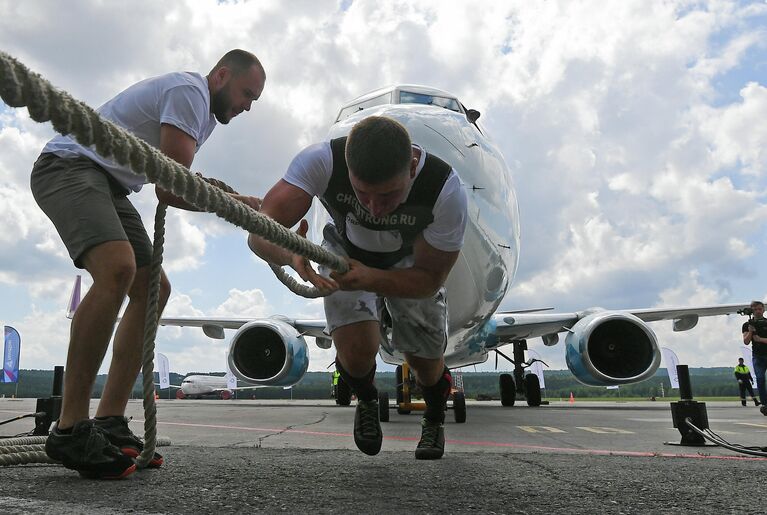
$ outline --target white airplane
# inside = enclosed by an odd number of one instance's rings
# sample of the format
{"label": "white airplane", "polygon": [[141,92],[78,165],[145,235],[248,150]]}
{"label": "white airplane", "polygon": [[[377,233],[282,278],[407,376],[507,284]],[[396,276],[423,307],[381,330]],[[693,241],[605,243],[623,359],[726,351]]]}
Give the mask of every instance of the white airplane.
{"label": "white airplane", "polygon": [[[445,355],[447,367],[456,368],[485,362],[492,351],[514,363],[514,375],[504,374],[500,377],[501,403],[510,407],[519,394],[533,407],[541,404],[540,386],[535,374],[525,374],[527,339],[541,337],[546,346],[556,345],[562,332],[567,366],[580,382],[594,386],[612,386],[640,382],[653,376],[662,361],[657,338],[647,322],[672,319],[675,332],[694,328],[700,317],[734,313],[747,305],[738,304],[675,308],[615,310],[593,308],[571,313],[542,313],[550,308],[504,312],[497,311],[515,276],[520,252],[520,227],[517,200],[511,174],[501,154],[477,121],[481,113],[465,107],[456,96],[436,88],[403,84],[379,89],[344,104],[328,134],[328,140],[347,135],[354,124],[369,115],[388,116],[404,124],[415,143],[453,166],[467,188],[470,217],[461,254],[446,282],[449,311],[449,339]],[[309,366],[306,336],[316,337],[317,346],[327,349],[331,344],[323,319],[309,320],[275,316],[268,318],[161,318],[162,325],[201,327],[208,337],[223,338],[225,329],[237,330],[230,343],[229,368],[241,381],[258,386],[290,386],[300,381]],[[387,353],[382,346],[380,355],[384,362],[398,366],[397,409],[403,413],[409,411],[407,381],[403,371],[404,355]],[[465,405],[462,392],[457,392],[453,402],[457,422],[465,421]],[[314,209],[313,234],[319,235],[326,218],[322,209]],[[382,394],[381,420],[388,420],[388,395]],[[505,345],[512,345],[513,359],[498,350]]]}
{"label": "white airplane", "polygon": [[194,398],[198,399],[211,396],[217,396],[224,400],[232,399],[233,391],[227,387],[227,380],[225,376],[200,375],[190,375],[183,378],[180,386],[171,385],[170,388],[178,388],[176,395],[177,399]]}

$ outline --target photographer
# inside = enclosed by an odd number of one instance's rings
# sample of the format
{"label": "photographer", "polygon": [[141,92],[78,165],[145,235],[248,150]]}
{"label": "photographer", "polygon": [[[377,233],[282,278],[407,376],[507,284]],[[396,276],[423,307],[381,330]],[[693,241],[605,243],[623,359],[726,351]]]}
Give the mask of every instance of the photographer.
{"label": "photographer", "polygon": [[767,388],[765,384],[765,373],[767,370],[767,319],[764,318],[764,304],[760,301],[753,301],[750,305],[750,313],[744,309],[744,313],[752,315],[747,322],[743,324],[742,330],[743,334],[743,341],[745,345],[753,344],[752,347],[754,371],[761,404],[760,410],[763,415],[767,416]]}

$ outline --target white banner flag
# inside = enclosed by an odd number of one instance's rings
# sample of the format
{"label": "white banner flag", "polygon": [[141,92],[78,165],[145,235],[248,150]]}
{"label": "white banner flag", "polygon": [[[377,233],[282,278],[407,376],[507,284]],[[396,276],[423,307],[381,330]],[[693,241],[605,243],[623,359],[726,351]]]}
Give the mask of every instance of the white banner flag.
{"label": "white banner flag", "polygon": [[679,362],[678,358],[674,351],[668,348],[661,348],[662,354],[667,370],[671,386],[671,388],[679,389],[679,381],[677,371],[677,366]]}
{"label": "white banner flag", "polygon": [[742,355],[744,362],[748,368],[751,373],[753,378],[755,376],[753,363],[753,359],[751,347],[743,345],[742,348]]}
{"label": "white banner flag", "polygon": [[232,373],[229,367],[228,360],[227,361],[226,367],[227,371],[226,376],[227,388],[233,390],[237,388],[237,380],[236,376]]}
{"label": "white banner flag", "polygon": [[169,375],[169,363],[168,359],[164,354],[160,353],[156,353],[156,360],[159,377],[160,389],[164,389],[169,388],[170,384]]}
{"label": "white banner flag", "polygon": [[[538,378],[541,389],[544,389],[545,387],[543,366],[541,362],[535,361],[530,368],[530,369]],[[534,359],[541,359],[540,354],[533,350],[528,350],[528,354],[529,358]]]}

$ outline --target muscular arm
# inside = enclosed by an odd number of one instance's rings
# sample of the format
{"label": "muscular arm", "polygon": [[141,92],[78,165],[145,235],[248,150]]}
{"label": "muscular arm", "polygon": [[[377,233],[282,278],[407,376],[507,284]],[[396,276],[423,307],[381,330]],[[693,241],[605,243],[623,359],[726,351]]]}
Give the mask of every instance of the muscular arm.
{"label": "muscular arm", "polygon": [[[180,129],[172,125],[162,123],[160,135],[160,149],[164,154],[185,167],[190,168],[195,155],[196,145],[195,139]],[[185,201],[180,197],[174,195],[168,191],[156,186],[155,190],[157,198],[161,202],[174,207],[191,211],[199,211],[198,209]]]}
{"label": "muscular arm", "polygon": [[[281,179],[278,183],[274,185],[264,198],[261,207],[261,212],[286,227],[292,227],[301,220],[311,207],[312,197],[301,189]],[[248,238],[248,244],[251,250],[264,260],[280,266],[292,263],[293,253],[270,243],[252,232]]]}
{"label": "muscular arm", "polygon": [[426,298],[431,296],[443,285],[456,261],[460,251],[447,252],[438,250],[427,243],[421,235],[414,244],[414,265],[409,268],[384,270],[368,267],[356,261],[352,261],[350,271],[345,275],[332,274],[331,277],[336,280],[341,288],[347,290],[362,290],[374,292],[381,295],[405,298]]}

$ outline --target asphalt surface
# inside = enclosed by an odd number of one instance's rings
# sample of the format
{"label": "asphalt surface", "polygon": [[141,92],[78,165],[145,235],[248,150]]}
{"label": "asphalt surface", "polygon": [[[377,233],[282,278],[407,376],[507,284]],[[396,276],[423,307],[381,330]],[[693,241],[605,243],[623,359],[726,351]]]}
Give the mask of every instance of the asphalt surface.
{"label": "asphalt surface", "polygon": [[[158,405],[158,433],[172,444],[158,449],[167,459],[161,470],[142,470],[122,481],[89,481],[58,465],[24,465],[0,468],[0,514],[41,513],[187,513],[192,511],[242,513],[314,512],[319,513],[561,513],[765,513],[764,477],[767,459],[751,457],[721,448],[665,445],[680,442],[680,433],[672,427],[669,402],[620,403],[590,402],[555,402],[548,406],[503,408],[496,402],[469,403],[466,424],[456,424],[448,412],[446,456],[433,462],[416,461],[412,455],[420,434],[419,414],[399,415],[392,409],[389,423],[382,424],[385,438],[381,454],[370,458],[355,449],[351,434],[354,409],[320,401],[160,401]],[[730,442],[751,446],[767,446],[767,419],[752,406],[744,408],[737,403],[706,403],[710,427]],[[34,400],[0,399],[0,421],[34,410]],[[131,429],[140,434],[143,430],[143,411],[139,401],[130,401]],[[0,437],[31,430],[31,418],[0,426]]]}

